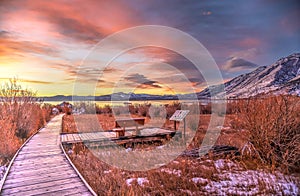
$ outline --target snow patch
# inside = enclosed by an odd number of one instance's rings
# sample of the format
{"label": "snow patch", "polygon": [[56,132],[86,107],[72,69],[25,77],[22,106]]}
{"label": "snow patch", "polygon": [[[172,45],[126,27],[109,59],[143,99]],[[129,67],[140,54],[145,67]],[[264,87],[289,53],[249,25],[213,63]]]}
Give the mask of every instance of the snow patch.
{"label": "snow patch", "polygon": [[165,168],[161,169],[161,172],[164,172],[170,174],[174,174],[180,177],[182,172],[180,171],[182,170],[178,170],[174,169],[172,170],[168,168]]}
{"label": "snow patch", "polygon": [[5,166],[0,166],[0,182],[1,180],[4,176],[6,171],[7,171],[7,167]]}
{"label": "snow patch", "polygon": [[146,178],[137,178],[137,181],[140,186],[143,186],[144,184],[145,183],[149,183],[148,179]]}
{"label": "snow patch", "polygon": [[204,184],[208,183],[208,180],[200,177],[195,177],[191,179],[193,182],[197,184],[197,183]]}
{"label": "snow patch", "polygon": [[126,152],[127,153],[132,151],[132,148],[128,148],[125,150]]}
{"label": "snow patch", "polygon": [[238,195],[249,195],[266,194],[270,194],[269,189],[273,192],[281,193],[284,195],[299,195],[299,184],[295,183],[297,182],[294,177],[284,175],[284,174],[277,172],[273,174],[260,170],[248,170],[244,171],[232,170],[228,170],[228,167],[234,168],[238,166],[232,162],[227,162],[222,159],[219,160],[215,161],[215,168],[219,171],[218,180],[216,181],[205,179],[198,177],[192,178],[193,182],[201,185],[206,184],[205,188],[208,193],[212,193],[218,195],[225,195],[229,194]]}
{"label": "snow patch", "polygon": [[174,160],[173,163],[178,164],[179,164],[179,162]]}
{"label": "snow patch", "polygon": [[223,159],[218,159],[220,160],[216,160],[214,163],[214,165],[217,170],[217,171],[221,172],[220,171],[225,169],[226,170],[234,168],[238,168],[240,167],[236,164],[234,162]]}
{"label": "snow patch", "polygon": [[135,178],[128,178],[130,179],[126,179],[126,182],[127,186],[131,186],[132,182],[137,179]]}
{"label": "snow patch", "polygon": [[111,170],[105,170],[104,173],[105,174],[111,173],[113,171]]}
{"label": "snow patch", "polygon": [[149,183],[149,180],[147,178],[143,178],[137,177],[139,178],[132,178],[126,179],[126,182],[127,186],[131,186],[134,181],[138,181],[137,182],[139,186],[144,186],[145,183]]}
{"label": "snow patch", "polygon": [[155,148],[159,149],[162,149],[166,146],[163,145],[161,145]]}

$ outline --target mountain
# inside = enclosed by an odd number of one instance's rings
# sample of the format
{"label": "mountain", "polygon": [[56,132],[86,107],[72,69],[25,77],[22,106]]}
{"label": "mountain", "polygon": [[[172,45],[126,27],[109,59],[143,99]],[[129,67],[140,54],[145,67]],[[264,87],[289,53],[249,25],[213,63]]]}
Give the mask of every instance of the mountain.
{"label": "mountain", "polygon": [[[244,98],[261,94],[266,94],[270,93],[275,94],[285,94],[296,95],[300,96],[300,53],[296,53],[289,56],[282,58],[278,60],[273,64],[269,66],[263,66],[259,67],[255,70],[249,73],[238,76],[229,81],[224,84],[225,88],[226,98]],[[210,97],[210,92],[214,92],[216,98],[223,96],[218,89],[222,86],[216,85],[205,89],[199,93],[198,92],[198,97]]]}
{"label": "mountain", "polygon": [[[296,53],[278,60],[274,64],[267,66],[262,66],[249,73],[238,76],[229,81],[224,84],[225,88],[225,98],[244,98],[261,94],[266,94],[270,93],[275,94],[287,94],[300,96],[300,53]],[[144,94],[126,93],[118,92],[110,95],[94,96],[69,96],[59,95],[51,97],[42,97],[43,100],[48,101],[73,101],[71,100],[84,101],[89,100],[104,101],[117,100],[121,101],[146,100],[167,100],[190,99],[195,99],[194,94],[170,95],[156,95]],[[214,98],[223,98],[224,96],[220,91],[221,85],[215,85],[205,89],[197,94],[198,99],[208,99],[212,93]]]}
{"label": "mountain", "polygon": [[114,93],[110,95],[96,96],[95,99],[97,101],[106,101],[115,100],[117,101],[122,100],[126,101],[131,100],[129,101],[138,100],[178,100],[177,96],[173,95],[161,95],[143,94],[127,93],[117,92],[119,93]]}
{"label": "mountain", "polygon": [[127,93],[117,92],[119,93],[114,93],[110,95],[106,95],[96,96],[95,97],[91,96],[79,96],[73,95],[75,96],[70,96],[58,95],[50,97],[41,97],[40,96],[41,100],[48,102],[46,101],[109,101],[113,100],[118,101],[125,101],[144,100],[178,100],[178,96],[174,95],[159,95],[143,94]]}

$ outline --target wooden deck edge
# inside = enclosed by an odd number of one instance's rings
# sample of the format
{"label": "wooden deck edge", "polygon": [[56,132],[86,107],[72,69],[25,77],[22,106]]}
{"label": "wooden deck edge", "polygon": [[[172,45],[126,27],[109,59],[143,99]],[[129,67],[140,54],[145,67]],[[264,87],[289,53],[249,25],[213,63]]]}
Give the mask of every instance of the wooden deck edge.
{"label": "wooden deck edge", "polygon": [[167,133],[160,133],[145,135],[135,135],[125,136],[117,137],[107,138],[97,139],[79,140],[65,141],[61,141],[61,136],[60,139],[61,143],[64,144],[68,144],[85,143],[103,142],[108,141],[116,142],[120,142],[128,140],[137,139],[146,139],[152,137],[161,137],[163,138],[164,136],[171,135],[173,138],[177,133],[177,136],[181,137],[181,132],[171,131]]}
{"label": "wooden deck edge", "polygon": [[14,161],[18,155],[19,153],[22,149],[31,139],[31,138],[41,131],[41,130],[45,128],[45,127],[53,118],[43,127],[42,127],[35,133],[26,140],[17,151],[10,162],[10,163],[3,177],[0,182],[0,195],[6,179],[11,168],[14,162]]}
{"label": "wooden deck edge", "polygon": [[72,168],[73,168],[79,177],[88,189],[92,194],[92,195],[97,196],[97,195],[88,183],[77,169],[70,159],[66,152],[65,151],[64,147],[63,147],[62,143],[60,143],[60,147],[62,150],[64,154]]}

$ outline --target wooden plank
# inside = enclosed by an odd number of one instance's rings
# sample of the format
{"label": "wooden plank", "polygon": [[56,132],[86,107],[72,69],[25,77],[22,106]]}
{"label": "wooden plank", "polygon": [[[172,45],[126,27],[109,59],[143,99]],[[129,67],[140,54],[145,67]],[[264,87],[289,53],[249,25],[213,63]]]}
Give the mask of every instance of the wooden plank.
{"label": "wooden plank", "polygon": [[86,136],[87,134],[88,139],[92,140],[93,138],[91,133],[87,133]]}
{"label": "wooden plank", "polygon": [[8,177],[6,181],[4,187],[7,183],[7,185],[12,184],[14,184],[15,187],[17,183],[19,183],[27,181],[39,180],[43,181],[43,179],[49,179],[54,178],[59,176],[68,177],[73,175],[78,176],[72,171],[65,171],[60,173],[59,174],[58,176],[57,172],[45,174],[45,175],[36,176],[22,177],[24,178],[17,177],[15,178],[11,176]]}
{"label": "wooden plank", "polygon": [[69,134],[70,140],[74,140],[73,134]]}
{"label": "wooden plank", "polygon": [[50,148],[48,149],[52,148],[52,149],[56,147],[58,145],[32,145],[29,147],[25,146],[25,149],[31,150],[38,149],[45,149]]}
{"label": "wooden plank", "polygon": [[92,137],[90,138],[94,140],[98,138],[98,137],[95,133],[93,133],[89,135]]}
{"label": "wooden plank", "polygon": [[41,164],[45,163],[56,162],[62,160],[67,160],[62,157],[58,157],[52,158],[46,157],[48,158],[40,159],[32,159],[25,161],[21,159],[16,160],[13,164],[14,165],[21,165],[26,166],[24,165],[29,165],[29,166],[33,164]]}
{"label": "wooden plank", "polygon": [[52,160],[50,159],[55,160],[60,160],[63,158],[60,156],[45,156],[47,157],[39,158],[27,159],[21,158],[17,158],[15,162],[17,163],[15,164],[32,164],[40,162],[47,162]]}
{"label": "wooden plank", "polygon": [[83,190],[69,189],[67,190],[62,190],[64,191],[55,192],[48,195],[52,196],[56,196],[58,195],[65,196],[71,196],[69,195],[76,196],[85,196],[90,195],[90,193]]}
{"label": "wooden plank", "polygon": [[24,184],[20,186],[19,185],[17,189],[15,186],[8,186],[5,188],[2,189],[5,190],[10,190],[10,193],[18,192],[23,191],[38,189],[46,187],[51,187],[60,185],[65,184],[72,183],[76,183],[81,182],[79,178],[76,175],[75,177],[67,178],[62,179],[50,180],[43,182],[34,183],[30,183],[30,181],[26,181],[22,183]]}
{"label": "wooden plank", "polygon": [[53,152],[53,153],[33,154],[20,155],[18,156],[18,160],[22,160],[22,159],[26,161],[30,159],[40,159],[40,160],[44,158],[50,158],[48,157],[55,158],[57,155],[57,157],[61,156],[61,153]]}
{"label": "wooden plank", "polygon": [[89,139],[93,140],[93,133],[89,133],[87,134],[89,138]]}
{"label": "wooden plank", "polygon": [[13,188],[22,187],[30,185],[32,185],[49,182],[60,180],[72,179],[73,178],[77,178],[79,177],[75,174],[72,174],[68,175],[57,175],[41,178],[28,178],[25,180],[20,179],[19,181],[15,180],[10,182],[11,183],[6,183],[3,189],[9,189]]}
{"label": "wooden plank", "polygon": [[[84,186],[77,186],[79,187],[74,187],[61,189],[57,191],[58,190],[52,191],[48,191],[44,193],[40,194],[36,194],[36,195],[40,195],[55,196],[59,196],[57,195],[61,196],[72,195],[72,196],[74,195],[78,195],[87,196],[91,195],[91,193],[86,191]],[[21,194],[20,196],[22,196]]]}
{"label": "wooden plank", "polygon": [[[16,176],[20,177],[37,176],[46,174],[53,171],[48,170],[50,169],[48,168],[40,168],[42,169],[37,169],[33,171],[34,170],[16,171],[15,171],[12,173],[11,174],[12,177]],[[58,172],[63,171],[71,168],[69,167],[71,166],[65,165],[59,165],[61,166],[57,166],[50,168],[56,173],[60,173]]]}
{"label": "wooden plank", "polygon": [[63,134],[61,136],[61,142],[65,142],[67,140],[65,138],[67,137]]}
{"label": "wooden plank", "polygon": [[43,150],[22,150],[19,154],[19,155],[30,154],[40,153],[55,152],[61,152],[59,149],[55,148],[51,149]]}
{"label": "wooden plank", "polygon": [[52,146],[47,145],[41,146],[37,146],[31,145],[33,146],[26,146],[23,148],[25,152],[26,151],[30,150],[35,151],[41,150],[52,149],[57,149],[57,146],[55,145],[50,145]]}
{"label": "wooden plank", "polygon": [[55,182],[46,183],[42,183],[35,185],[31,185],[23,187],[19,187],[16,189],[3,189],[3,192],[1,193],[5,194],[14,195],[18,193],[22,193],[24,195],[31,195],[44,194],[50,192],[55,192],[55,191],[67,189],[72,188],[76,188],[81,186],[84,187],[81,181],[78,180],[80,179],[71,180],[73,179],[66,179],[68,180],[53,181]]}
{"label": "wooden plank", "polygon": [[67,134],[66,136],[65,134],[67,141],[70,141],[69,136],[69,134]]}
{"label": "wooden plank", "polygon": [[78,134],[74,134],[75,137],[74,137],[76,141],[80,141],[81,140]]}
{"label": "wooden plank", "polygon": [[41,164],[27,165],[23,166],[25,165],[15,165],[11,168],[10,172],[24,170],[35,170],[39,168],[51,168],[58,165],[62,165],[66,162],[65,161],[61,161],[59,162],[53,162]]}

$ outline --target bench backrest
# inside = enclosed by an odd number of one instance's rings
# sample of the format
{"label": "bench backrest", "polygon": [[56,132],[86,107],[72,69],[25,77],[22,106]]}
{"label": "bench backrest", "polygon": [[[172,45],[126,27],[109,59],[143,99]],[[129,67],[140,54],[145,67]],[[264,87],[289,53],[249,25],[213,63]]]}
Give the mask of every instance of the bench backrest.
{"label": "bench backrest", "polygon": [[115,126],[116,128],[123,127],[139,126],[141,125],[142,127],[145,123],[145,119],[143,118],[134,118],[130,119],[117,119],[115,122]]}

